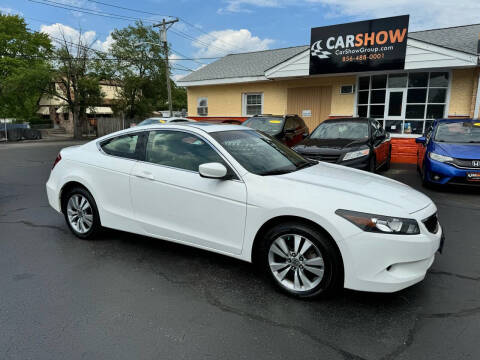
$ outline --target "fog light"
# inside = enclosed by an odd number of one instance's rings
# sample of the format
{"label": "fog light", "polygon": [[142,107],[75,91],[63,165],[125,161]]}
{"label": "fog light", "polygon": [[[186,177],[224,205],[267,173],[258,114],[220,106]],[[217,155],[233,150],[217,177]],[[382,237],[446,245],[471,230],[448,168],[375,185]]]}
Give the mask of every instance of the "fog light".
{"label": "fog light", "polygon": [[433,179],[436,181],[438,181],[442,178],[438,175],[436,173],[433,177]]}

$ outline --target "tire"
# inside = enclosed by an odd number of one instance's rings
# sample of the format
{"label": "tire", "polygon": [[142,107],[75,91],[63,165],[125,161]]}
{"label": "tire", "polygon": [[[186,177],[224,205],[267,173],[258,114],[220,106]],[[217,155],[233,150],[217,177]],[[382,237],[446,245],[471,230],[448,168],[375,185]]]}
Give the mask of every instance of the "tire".
{"label": "tire", "polygon": [[384,170],[386,171],[390,169],[391,165],[391,146],[389,152],[389,153],[383,169]]}
{"label": "tire", "polygon": [[333,294],[343,288],[343,265],[340,254],[330,239],[320,231],[310,225],[299,222],[287,222],[273,227],[264,234],[259,253],[259,264],[265,273],[277,288],[288,295],[301,298],[325,297]]}
{"label": "tire", "polygon": [[369,172],[374,173],[376,172],[376,160],[375,156],[372,156],[369,161],[368,170]]}
{"label": "tire", "polygon": [[99,213],[94,199],[90,193],[85,189],[81,187],[76,187],[69,190],[62,199],[62,209],[68,226],[74,235],[81,239],[93,239],[101,228]]}
{"label": "tire", "polygon": [[424,170],[420,172],[422,182],[422,186],[426,188],[431,188],[432,186],[431,182],[427,179],[427,174],[424,166]]}

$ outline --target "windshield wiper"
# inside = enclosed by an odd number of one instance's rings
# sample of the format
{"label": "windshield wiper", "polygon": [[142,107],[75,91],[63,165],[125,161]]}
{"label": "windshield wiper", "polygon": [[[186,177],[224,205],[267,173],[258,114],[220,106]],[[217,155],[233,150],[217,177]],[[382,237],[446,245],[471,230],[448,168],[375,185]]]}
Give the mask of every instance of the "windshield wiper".
{"label": "windshield wiper", "polygon": [[275,169],[277,170],[274,170],[268,171],[258,174],[263,176],[274,175],[280,175],[290,173],[296,170]]}
{"label": "windshield wiper", "polygon": [[309,161],[311,162],[306,162],[301,164],[297,166],[296,170],[298,170],[312,166],[318,164],[318,162],[314,161]]}

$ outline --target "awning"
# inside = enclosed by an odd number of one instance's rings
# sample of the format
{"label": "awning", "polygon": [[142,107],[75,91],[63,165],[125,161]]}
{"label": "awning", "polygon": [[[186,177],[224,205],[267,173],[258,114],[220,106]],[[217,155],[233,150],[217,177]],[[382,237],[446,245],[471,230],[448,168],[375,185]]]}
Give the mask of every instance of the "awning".
{"label": "awning", "polygon": [[[86,111],[87,114],[98,114],[109,115],[114,113],[110,107],[95,107],[92,109],[93,108],[88,108]],[[93,110],[95,111],[92,111]]]}
{"label": "awning", "polygon": [[36,113],[40,115],[48,115],[50,114],[49,107],[47,106],[43,106],[41,107],[40,107],[38,111]]}
{"label": "awning", "polygon": [[69,111],[67,106],[61,106],[63,107],[59,107],[56,111],[57,114],[66,113],[70,112]]}

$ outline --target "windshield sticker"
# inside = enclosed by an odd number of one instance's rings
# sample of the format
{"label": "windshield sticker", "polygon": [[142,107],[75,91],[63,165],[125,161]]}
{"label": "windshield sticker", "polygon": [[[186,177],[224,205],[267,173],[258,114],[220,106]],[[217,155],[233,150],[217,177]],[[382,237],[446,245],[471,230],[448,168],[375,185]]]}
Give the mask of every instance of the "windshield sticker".
{"label": "windshield sticker", "polygon": [[478,123],[474,123],[474,126],[479,126],[480,128],[480,122],[476,122]]}
{"label": "windshield sticker", "polygon": [[270,120],[269,122],[273,124],[279,124],[282,122],[279,120]]}

